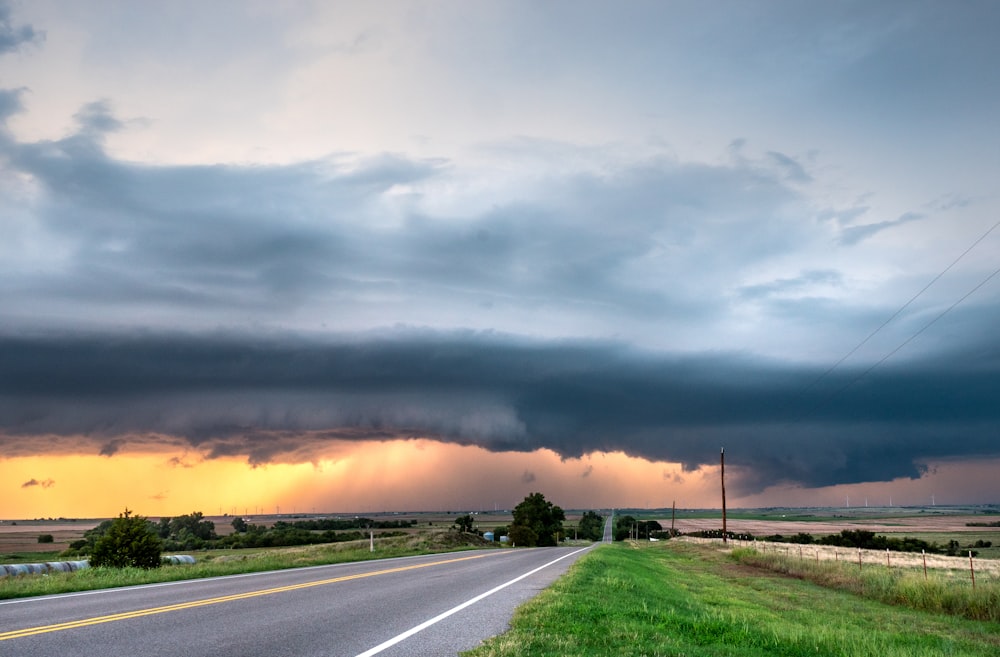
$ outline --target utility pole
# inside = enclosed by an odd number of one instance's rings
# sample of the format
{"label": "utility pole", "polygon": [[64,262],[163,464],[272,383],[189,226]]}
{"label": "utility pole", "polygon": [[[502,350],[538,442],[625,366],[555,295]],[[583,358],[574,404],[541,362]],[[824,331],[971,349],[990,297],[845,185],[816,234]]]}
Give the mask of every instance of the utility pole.
{"label": "utility pole", "polygon": [[722,447],[720,453],[721,475],[722,510],[722,516],[723,526],[722,530],[723,536],[723,541],[724,545],[728,543],[727,536],[727,523],[726,506],[725,485],[724,478],[725,474],[724,455],[724,447]]}
{"label": "utility pole", "polygon": [[671,532],[671,537],[675,536],[675,523],[676,503],[675,499],[672,503],[672,509]]}

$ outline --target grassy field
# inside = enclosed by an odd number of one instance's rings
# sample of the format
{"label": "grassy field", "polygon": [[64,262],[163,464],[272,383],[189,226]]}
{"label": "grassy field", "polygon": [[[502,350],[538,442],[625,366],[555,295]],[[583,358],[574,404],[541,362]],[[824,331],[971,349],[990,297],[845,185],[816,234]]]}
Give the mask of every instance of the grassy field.
{"label": "grassy field", "polygon": [[720,551],[702,546],[671,541],[651,544],[617,544],[600,548],[579,561],[563,579],[518,610],[509,633],[491,639],[465,657],[601,655],[751,656],[780,655],[903,657],[948,655],[961,656],[1000,655],[1000,624],[927,613],[867,600],[846,592],[828,589],[809,582],[741,565]]}
{"label": "grassy field", "polygon": [[220,550],[199,552],[197,564],[165,566],[154,570],[93,568],[73,572],[0,578],[0,599],[34,596],[226,575],[403,556],[488,547],[488,543],[476,536],[443,530],[433,530],[410,536],[376,539],[374,552],[370,552],[369,540],[309,546],[250,550]]}

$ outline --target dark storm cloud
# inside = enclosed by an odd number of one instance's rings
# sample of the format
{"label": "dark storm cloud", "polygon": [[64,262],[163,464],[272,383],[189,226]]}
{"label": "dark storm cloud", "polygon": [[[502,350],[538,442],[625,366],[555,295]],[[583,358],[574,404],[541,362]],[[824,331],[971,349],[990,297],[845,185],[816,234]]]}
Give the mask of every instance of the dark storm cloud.
{"label": "dark storm cloud", "polygon": [[820,370],[726,354],[675,356],[647,353],[609,343],[533,342],[490,334],[402,332],[390,337],[357,336],[335,344],[293,338],[265,341],[237,337],[4,337],[0,345],[0,426],[4,452],[12,456],[48,451],[49,436],[72,436],[76,450],[104,453],[155,447],[195,450],[208,458],[239,457],[254,465],[315,460],[329,441],[423,436],[500,451],[548,448],[568,458],[599,450],[681,462],[688,468],[714,462],[720,444],[743,474],[739,487],[746,492],[784,481],[813,486],[920,476],[925,460],[998,456],[1000,352],[991,336],[938,357],[885,365],[860,379],[857,367],[838,370],[816,383]]}

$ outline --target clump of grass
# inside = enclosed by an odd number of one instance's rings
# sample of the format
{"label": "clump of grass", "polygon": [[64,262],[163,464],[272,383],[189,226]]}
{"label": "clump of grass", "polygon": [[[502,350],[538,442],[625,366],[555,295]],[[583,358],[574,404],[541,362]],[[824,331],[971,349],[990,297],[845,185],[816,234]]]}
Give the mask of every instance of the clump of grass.
{"label": "clump of grass", "polygon": [[828,561],[816,562],[773,553],[762,553],[750,548],[739,548],[731,552],[731,557],[742,564],[809,580],[822,586],[844,590],[873,600],[920,610],[949,614],[976,620],[1000,622],[1000,581],[980,577],[974,589],[970,579],[964,581],[948,574],[933,572],[925,576],[922,571],[908,568],[889,568],[871,565],[859,568],[855,564]]}

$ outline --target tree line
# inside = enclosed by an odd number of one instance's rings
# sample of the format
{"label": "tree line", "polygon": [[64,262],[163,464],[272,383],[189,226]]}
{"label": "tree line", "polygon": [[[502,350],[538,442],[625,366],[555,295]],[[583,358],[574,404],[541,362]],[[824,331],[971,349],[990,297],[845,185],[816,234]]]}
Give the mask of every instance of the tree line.
{"label": "tree line", "polygon": [[[199,511],[176,517],[162,517],[156,523],[127,509],[116,518],[105,521],[85,532],[82,539],[71,543],[64,556],[89,556],[92,567],[160,567],[162,551],[288,546],[360,540],[378,528],[378,537],[407,535],[404,529],[415,527],[417,520],[388,520],[378,521],[361,517],[350,519],[313,519],[275,522],[271,527],[250,523],[239,517],[232,520],[233,533],[219,537],[214,524]],[[497,527],[497,534],[507,534],[515,546],[547,546],[556,545],[567,538],[563,525],[565,514],[562,508],[546,500],[541,493],[531,493],[513,511],[513,521],[509,527]],[[599,541],[603,533],[603,519],[596,512],[586,511],[575,530],[577,538]],[[455,522],[462,531],[472,531],[472,516],[466,516]]]}
{"label": "tree line", "polygon": [[[126,510],[129,516],[105,521],[85,532],[82,539],[72,542],[63,554],[67,556],[93,555],[100,541],[114,529],[121,532],[123,520],[132,532],[147,532],[157,539],[161,551],[184,551],[209,549],[277,547],[351,541],[366,538],[370,530],[399,530],[416,525],[416,520],[395,520],[377,521],[362,517],[347,519],[314,519],[276,522],[270,527],[249,523],[239,516],[232,520],[234,532],[226,536],[218,536],[214,522],[206,519],[200,511],[174,517],[163,517],[154,522]],[[383,537],[403,535],[402,531],[379,531],[376,536]]]}

